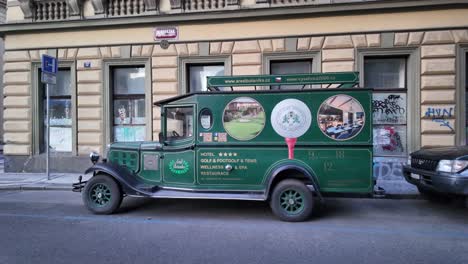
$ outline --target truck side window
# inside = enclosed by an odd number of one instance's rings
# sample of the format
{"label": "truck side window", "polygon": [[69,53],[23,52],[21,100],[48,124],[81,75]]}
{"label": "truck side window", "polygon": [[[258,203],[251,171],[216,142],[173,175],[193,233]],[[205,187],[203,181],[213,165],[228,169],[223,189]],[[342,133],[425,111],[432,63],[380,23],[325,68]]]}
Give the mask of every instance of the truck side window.
{"label": "truck side window", "polygon": [[169,141],[174,140],[178,140],[185,139],[189,138],[193,136],[193,107],[170,107],[166,109],[166,136]]}
{"label": "truck side window", "polygon": [[205,108],[201,110],[199,116],[200,120],[200,124],[202,128],[207,130],[211,128],[213,124],[213,116],[211,110]]}

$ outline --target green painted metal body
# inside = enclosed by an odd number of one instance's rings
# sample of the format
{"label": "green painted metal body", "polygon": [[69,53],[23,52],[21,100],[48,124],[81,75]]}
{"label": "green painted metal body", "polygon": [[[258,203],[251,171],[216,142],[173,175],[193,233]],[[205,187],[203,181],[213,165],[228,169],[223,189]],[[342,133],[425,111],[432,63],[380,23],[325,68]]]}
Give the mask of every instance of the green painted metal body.
{"label": "green painted metal body", "polygon": [[[108,154],[109,161],[117,163],[128,168],[143,182],[150,185],[198,190],[221,191],[267,191],[275,175],[284,168],[301,168],[314,177],[321,192],[371,193],[373,189],[372,168],[372,132],[371,89],[319,89],[298,91],[214,92],[201,93],[181,96],[160,102],[163,137],[166,138],[171,131],[166,131],[167,109],[174,107],[193,107],[193,115],[190,136],[186,139],[161,142],[140,142],[112,144]],[[325,101],[331,102],[336,95],[353,97],[362,108],[363,116],[359,114],[364,120],[359,133],[346,140],[333,139],[321,130],[319,110]],[[273,126],[271,117],[274,107],[286,99],[293,99],[303,102],[311,112],[310,126],[305,133],[297,138],[294,150],[294,158],[288,157],[288,147],[284,137],[278,134]],[[230,135],[226,129],[228,125],[226,112],[230,110],[230,104],[241,98],[257,101],[263,111],[247,115],[265,119],[247,139]],[[202,128],[200,114],[203,109],[209,109],[212,114],[210,128]],[[240,123],[239,135],[249,129]],[[221,80],[211,80],[216,83]]]}

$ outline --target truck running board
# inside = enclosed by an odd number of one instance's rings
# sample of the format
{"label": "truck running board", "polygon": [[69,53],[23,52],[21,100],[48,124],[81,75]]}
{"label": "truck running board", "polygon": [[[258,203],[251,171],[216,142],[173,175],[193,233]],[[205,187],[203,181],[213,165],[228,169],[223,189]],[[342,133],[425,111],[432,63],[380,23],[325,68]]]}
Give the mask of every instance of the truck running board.
{"label": "truck running board", "polygon": [[201,192],[185,191],[175,190],[161,189],[151,194],[151,198],[165,198],[188,199],[212,199],[235,200],[246,200],[261,201],[265,201],[266,197],[263,193],[259,192],[255,193],[240,193],[218,192]]}

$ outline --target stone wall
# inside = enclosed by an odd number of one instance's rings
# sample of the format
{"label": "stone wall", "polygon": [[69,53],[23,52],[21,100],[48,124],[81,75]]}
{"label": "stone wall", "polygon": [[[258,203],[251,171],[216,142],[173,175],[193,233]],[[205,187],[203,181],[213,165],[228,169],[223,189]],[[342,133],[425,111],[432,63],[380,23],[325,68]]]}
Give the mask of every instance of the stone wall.
{"label": "stone wall", "polygon": [[[421,105],[421,146],[455,145],[456,73],[456,51],[458,43],[468,43],[468,30],[448,30],[441,31],[388,33],[382,34],[367,34],[289,38],[279,38],[251,40],[178,43],[169,45],[168,49],[163,49],[158,45],[105,46],[80,48],[62,48],[57,50],[59,60],[74,62],[76,67],[76,80],[77,154],[83,155],[93,151],[103,152],[105,137],[103,130],[105,122],[103,84],[104,73],[103,60],[117,59],[148,58],[151,62],[152,102],[174,96],[181,92],[178,67],[180,59],[202,56],[231,56],[232,75],[248,75],[265,73],[268,69],[263,69],[263,55],[297,52],[304,53],[321,52],[321,72],[358,71],[357,56],[359,49],[389,49],[403,47],[417,48],[421,54],[420,69],[420,78],[421,102],[407,102]],[[32,50],[28,51],[9,51],[5,52],[4,83],[5,120],[4,125],[5,154],[27,156],[32,154],[32,104],[31,100],[32,62],[40,62],[40,56],[46,50]],[[152,122],[152,139],[157,140],[160,129],[160,111],[158,107],[154,107],[148,119]],[[84,68],[84,62],[91,62],[92,67]],[[391,43],[387,42],[390,35]],[[290,48],[292,41],[294,45]]]}

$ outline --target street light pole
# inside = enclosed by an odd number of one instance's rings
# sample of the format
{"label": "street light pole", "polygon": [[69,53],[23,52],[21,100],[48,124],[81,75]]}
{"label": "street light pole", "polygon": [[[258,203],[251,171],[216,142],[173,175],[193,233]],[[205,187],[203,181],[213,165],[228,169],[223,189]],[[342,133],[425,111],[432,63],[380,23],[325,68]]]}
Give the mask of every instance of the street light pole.
{"label": "street light pole", "polygon": [[41,70],[42,68],[41,82],[46,84],[45,89],[46,87],[46,109],[45,113],[46,117],[46,134],[45,138],[46,156],[46,168],[47,180],[50,180],[50,170],[49,166],[50,158],[50,93],[49,88],[50,90],[50,84],[56,84],[57,73],[58,69],[58,62],[56,58],[56,51],[53,50],[47,53],[52,53],[51,55],[43,54],[41,60]]}

